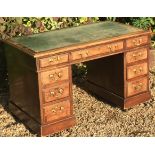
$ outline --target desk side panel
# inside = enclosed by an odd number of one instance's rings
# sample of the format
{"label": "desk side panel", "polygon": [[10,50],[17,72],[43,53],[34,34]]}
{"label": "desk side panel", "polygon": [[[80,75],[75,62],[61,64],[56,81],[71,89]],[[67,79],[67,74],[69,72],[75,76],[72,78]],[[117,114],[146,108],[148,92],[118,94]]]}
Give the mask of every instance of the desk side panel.
{"label": "desk side panel", "polygon": [[[31,56],[9,45],[5,44],[4,47],[5,47],[5,51],[7,62],[7,66],[9,82],[10,100],[15,105],[28,116],[31,118],[32,118],[38,122],[40,122],[40,107],[39,96],[38,79],[38,75],[36,71],[36,60]],[[14,113],[13,110],[12,113]]]}

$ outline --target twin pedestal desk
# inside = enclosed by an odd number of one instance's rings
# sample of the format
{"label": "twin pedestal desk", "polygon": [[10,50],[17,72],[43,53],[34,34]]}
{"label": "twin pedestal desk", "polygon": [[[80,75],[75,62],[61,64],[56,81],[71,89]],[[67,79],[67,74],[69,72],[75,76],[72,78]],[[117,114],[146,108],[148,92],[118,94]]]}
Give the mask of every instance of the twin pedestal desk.
{"label": "twin pedestal desk", "polygon": [[18,37],[3,41],[3,43],[6,55],[9,79],[10,95],[10,102],[9,107],[12,114],[22,120],[24,124],[39,135],[44,136],[57,132],[70,127],[76,124],[75,118],[73,114],[72,81],[72,64],[83,62],[87,64],[88,73],[87,76],[87,85],[89,89],[106,100],[119,106],[124,109],[130,108],[135,105],[146,101],[150,99],[149,84],[149,58],[150,32],[126,25],[114,22],[102,22],[59,30],[26,36]]}

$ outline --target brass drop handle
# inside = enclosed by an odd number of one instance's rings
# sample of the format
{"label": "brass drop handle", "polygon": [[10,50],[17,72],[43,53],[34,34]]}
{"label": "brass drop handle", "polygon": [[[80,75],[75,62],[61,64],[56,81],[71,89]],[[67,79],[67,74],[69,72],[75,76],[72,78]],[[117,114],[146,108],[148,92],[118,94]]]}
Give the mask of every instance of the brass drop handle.
{"label": "brass drop handle", "polygon": [[51,78],[56,81],[60,78],[62,77],[62,73],[60,72],[57,73],[56,71],[54,74],[50,74],[49,76],[50,80]]}
{"label": "brass drop handle", "polygon": [[49,77],[49,78],[53,78],[54,76],[54,74],[50,74]]}
{"label": "brass drop handle", "polygon": [[57,56],[57,61],[60,61],[61,57],[60,59],[60,56]]}
{"label": "brass drop handle", "polygon": [[61,78],[62,77],[62,73],[60,72],[56,74],[59,76],[57,77]]}
{"label": "brass drop handle", "polygon": [[54,60],[51,58],[49,58],[49,62],[53,62]]}
{"label": "brass drop handle", "polygon": [[141,45],[142,41],[141,37],[139,40],[133,40],[134,45],[138,46]]}
{"label": "brass drop handle", "polygon": [[137,84],[139,85],[134,86],[134,90],[138,90],[137,91],[142,89],[143,84],[141,83]]}
{"label": "brass drop handle", "polygon": [[136,57],[136,54],[131,55],[134,57]]}
{"label": "brass drop handle", "polygon": [[110,49],[111,52],[112,50],[112,46],[110,45],[106,46]]}
{"label": "brass drop handle", "polygon": [[134,68],[133,71],[136,75],[137,73],[137,71],[142,72],[143,70],[143,68],[141,67],[137,68],[139,69]]}
{"label": "brass drop handle", "polygon": [[55,92],[53,91],[50,92],[51,96],[55,96]]}
{"label": "brass drop handle", "polygon": [[133,69],[133,71],[136,75],[137,72],[137,69]]}
{"label": "brass drop handle", "polygon": [[79,54],[81,58],[86,56],[86,58],[89,54],[89,52],[87,51],[81,51]]}
{"label": "brass drop handle", "polygon": [[142,56],[142,53],[140,52],[139,51],[138,56]]}
{"label": "brass drop handle", "polygon": [[59,88],[58,92],[61,94],[63,94],[64,90],[65,89]]}
{"label": "brass drop handle", "polygon": [[55,56],[57,57],[49,58],[49,62],[60,61],[61,60],[60,56]]}
{"label": "brass drop handle", "polygon": [[62,105],[60,108],[60,111],[64,110],[64,107]]}
{"label": "brass drop handle", "polygon": [[143,68],[141,67],[139,67],[139,71],[142,72],[143,70]]}
{"label": "brass drop handle", "polygon": [[50,110],[53,112],[51,113],[56,113],[56,110],[54,109]]}
{"label": "brass drop handle", "polygon": [[115,44],[115,49],[119,48],[118,47],[118,44]]}

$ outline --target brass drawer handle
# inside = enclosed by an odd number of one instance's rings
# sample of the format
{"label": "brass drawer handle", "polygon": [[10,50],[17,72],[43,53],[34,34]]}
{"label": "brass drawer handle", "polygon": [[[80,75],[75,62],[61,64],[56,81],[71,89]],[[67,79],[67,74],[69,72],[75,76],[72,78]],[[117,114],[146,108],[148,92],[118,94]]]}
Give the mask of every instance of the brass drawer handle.
{"label": "brass drawer handle", "polygon": [[57,62],[61,60],[60,56],[54,56],[56,57],[49,58],[49,62],[51,63],[52,62]]}
{"label": "brass drawer handle", "polygon": [[140,52],[139,51],[138,56],[142,56],[142,53]]}
{"label": "brass drawer handle", "polygon": [[55,92],[53,90],[52,92],[51,90],[50,95],[54,97],[55,96]]}
{"label": "brass drawer handle", "polygon": [[110,51],[114,51],[113,50],[111,45],[109,45],[107,46]]}
{"label": "brass drawer handle", "polygon": [[143,68],[141,67],[139,67],[139,72],[142,72],[143,70]]}
{"label": "brass drawer handle", "polygon": [[64,107],[62,105],[60,108],[60,111],[64,110]]}
{"label": "brass drawer handle", "polygon": [[135,86],[134,84],[133,86],[135,91],[140,91],[142,89],[143,85],[144,84],[140,83],[139,84]]}
{"label": "brass drawer handle", "polygon": [[59,76],[57,77],[61,78],[62,77],[62,73],[60,72],[56,74]]}
{"label": "brass drawer handle", "polygon": [[50,74],[49,77],[50,78],[54,78],[54,74]]}
{"label": "brass drawer handle", "polygon": [[62,112],[65,108],[62,106],[59,107],[57,106],[51,109],[52,114],[53,113],[55,113],[59,111]]}
{"label": "brass drawer handle", "polygon": [[135,59],[136,61],[137,58],[142,56],[142,52],[138,52],[140,53],[133,53],[132,55],[133,59]]}
{"label": "brass drawer handle", "polygon": [[137,40],[133,40],[134,45],[137,46],[141,45],[142,43],[142,38],[141,38]]}
{"label": "brass drawer handle", "polygon": [[65,89],[59,88],[58,91],[60,94],[63,94],[64,90]]}
{"label": "brass drawer handle", "polygon": [[134,68],[133,71],[135,74],[140,73],[144,70],[143,69],[142,67],[137,68],[139,69]]}
{"label": "brass drawer handle", "polygon": [[59,73],[55,72],[54,74],[50,74],[49,77],[51,79],[55,81],[56,81],[61,78],[62,78],[63,75],[62,72],[57,72]]}
{"label": "brass drawer handle", "polygon": [[[63,88],[57,88],[55,89],[56,92],[53,91],[50,91],[50,95],[54,97],[58,97],[61,96],[63,93],[64,92],[64,89]],[[56,92],[57,92],[57,93]]]}
{"label": "brass drawer handle", "polygon": [[116,44],[115,47],[116,50],[118,48],[118,44]]}
{"label": "brass drawer handle", "polygon": [[135,52],[132,56],[135,58],[136,56]]}
{"label": "brass drawer handle", "polygon": [[118,46],[118,44],[114,44],[116,45],[108,45],[107,48],[112,52],[116,50],[117,50]]}
{"label": "brass drawer handle", "polygon": [[51,113],[56,113],[56,110],[54,109],[50,110],[53,112]]}
{"label": "brass drawer handle", "polygon": [[79,54],[81,58],[89,56],[89,51],[85,50],[87,51],[81,51]]}

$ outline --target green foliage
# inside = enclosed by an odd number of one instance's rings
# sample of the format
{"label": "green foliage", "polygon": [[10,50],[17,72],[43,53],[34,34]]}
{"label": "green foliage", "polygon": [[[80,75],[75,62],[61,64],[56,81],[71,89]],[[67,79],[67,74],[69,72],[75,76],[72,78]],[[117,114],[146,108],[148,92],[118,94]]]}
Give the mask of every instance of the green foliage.
{"label": "green foliage", "polygon": [[[155,25],[155,18],[149,17],[142,17],[138,18],[133,18],[132,22],[133,26],[140,28],[145,29],[145,30],[150,28],[154,28]],[[152,30],[154,31],[155,29]]]}
{"label": "green foliage", "polygon": [[29,34],[36,33],[53,30],[55,29],[59,29],[72,26],[78,26],[82,24],[93,23],[91,22],[96,22],[100,19],[97,17],[0,17],[0,38],[4,39],[15,36],[27,35]]}
{"label": "green foliage", "polygon": [[109,21],[116,21],[117,17],[107,17],[105,18]]}

